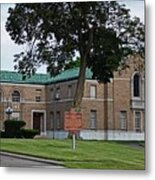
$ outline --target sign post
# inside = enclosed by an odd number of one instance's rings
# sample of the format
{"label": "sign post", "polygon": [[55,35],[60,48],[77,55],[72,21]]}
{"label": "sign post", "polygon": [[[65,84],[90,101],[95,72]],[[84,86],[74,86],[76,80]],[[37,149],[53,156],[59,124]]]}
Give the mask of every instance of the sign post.
{"label": "sign post", "polygon": [[72,149],[75,150],[76,146],[76,144],[75,133],[73,133],[72,136]]}
{"label": "sign post", "polygon": [[76,111],[72,109],[73,110],[65,112],[64,127],[65,130],[71,132],[72,134],[72,149],[75,150],[76,146],[76,132],[82,128],[82,113],[80,112],[76,112]]}

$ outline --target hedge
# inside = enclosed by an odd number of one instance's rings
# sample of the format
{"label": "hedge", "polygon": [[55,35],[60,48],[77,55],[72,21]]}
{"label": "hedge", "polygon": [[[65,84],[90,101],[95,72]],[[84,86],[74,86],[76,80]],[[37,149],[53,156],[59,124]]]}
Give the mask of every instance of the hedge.
{"label": "hedge", "polygon": [[5,135],[3,136],[6,136],[8,138],[21,138],[22,134],[21,133],[21,128],[25,126],[26,124],[24,121],[20,120],[6,120],[4,123],[5,131]]}
{"label": "hedge", "polygon": [[33,129],[21,129],[21,134],[23,138],[34,138],[35,135],[39,134],[39,130]]}
{"label": "hedge", "polygon": [[0,138],[24,138],[28,139],[29,137],[29,139],[34,138],[34,135],[35,137],[38,133],[39,135],[39,131],[34,129],[21,129],[18,133],[14,134],[11,134],[7,132],[7,133],[4,131],[0,131]]}
{"label": "hedge", "polygon": [[0,138],[7,138],[6,133],[4,131],[0,131]]}

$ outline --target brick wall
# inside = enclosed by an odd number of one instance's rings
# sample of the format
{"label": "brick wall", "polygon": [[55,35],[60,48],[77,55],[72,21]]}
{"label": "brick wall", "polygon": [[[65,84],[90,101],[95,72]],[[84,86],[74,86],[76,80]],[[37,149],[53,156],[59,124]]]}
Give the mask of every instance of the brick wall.
{"label": "brick wall", "polygon": [[[132,104],[133,98],[132,92],[133,92],[132,86],[133,82],[133,75],[135,72],[135,68],[133,63],[134,59],[130,59],[129,63],[131,68],[121,71],[121,73],[115,72],[114,77],[108,85],[100,84],[95,80],[86,80],[85,83],[84,96],[82,101],[83,125],[83,129],[90,129],[90,114],[91,110],[96,111],[96,130],[120,130],[120,112],[124,110],[127,114],[127,131],[135,131],[135,112],[140,110],[142,118],[141,127],[141,131],[144,131],[145,126],[144,119],[144,108],[142,107],[135,108]],[[48,131],[53,129],[53,117],[55,120],[56,113],[60,113],[60,125],[59,130],[63,130],[64,120],[64,112],[69,110],[71,107],[73,102],[73,98],[75,93],[77,80],[70,80],[72,81],[59,82],[49,85],[33,85],[13,84],[9,83],[1,84],[1,90],[3,95],[3,99],[0,105],[0,116],[1,122],[7,118],[4,111],[8,105],[13,107],[14,111],[20,112],[21,119],[26,120],[26,127],[32,128],[32,112],[36,110],[41,112],[45,111],[46,123],[46,127]],[[21,97],[21,103],[11,103],[11,95],[14,90],[19,90]],[[144,99],[144,79],[142,73],[141,84],[141,96],[138,102],[143,103]],[[90,95],[90,86],[96,86],[96,97],[91,99]],[[58,88],[59,88],[60,95],[58,99],[55,98],[55,94]],[[36,102],[36,96],[41,96],[40,102]],[[69,87],[71,92],[69,94]]]}

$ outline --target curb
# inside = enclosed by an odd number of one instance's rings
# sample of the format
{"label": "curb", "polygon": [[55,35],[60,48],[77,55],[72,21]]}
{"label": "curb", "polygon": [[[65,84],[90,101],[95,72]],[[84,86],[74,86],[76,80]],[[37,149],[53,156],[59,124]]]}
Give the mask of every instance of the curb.
{"label": "curb", "polygon": [[0,155],[12,157],[26,160],[30,160],[38,162],[45,163],[57,166],[63,166],[65,165],[61,162],[60,162],[53,160],[46,159],[35,157],[30,156],[26,155],[17,154],[8,152],[0,152]]}

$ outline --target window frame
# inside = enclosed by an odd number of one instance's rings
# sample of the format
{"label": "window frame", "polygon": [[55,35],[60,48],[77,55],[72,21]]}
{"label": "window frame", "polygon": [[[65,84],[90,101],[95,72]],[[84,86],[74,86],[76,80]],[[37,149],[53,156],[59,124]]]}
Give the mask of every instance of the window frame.
{"label": "window frame", "polygon": [[135,73],[133,77],[133,97],[138,98],[141,96],[140,87],[141,89],[141,84],[140,79],[141,81],[140,75],[137,73]]}
{"label": "window frame", "polygon": [[37,102],[41,102],[41,96],[35,96],[35,101]]}
{"label": "window frame", "polygon": [[93,84],[91,84],[90,87],[90,98],[95,99],[97,98],[97,85]]}
{"label": "window frame", "polygon": [[[90,124],[89,122],[90,129],[95,129],[93,130],[97,129],[97,110],[91,110],[90,113]],[[96,116],[92,117],[92,114],[94,115]],[[93,113],[94,113],[95,114],[93,114]]]}
{"label": "window frame", "polygon": [[[136,132],[140,132],[142,128],[141,129],[142,121],[142,116],[141,111],[135,111],[134,114],[134,128]],[[136,114],[137,114],[138,112],[139,116],[138,118]],[[139,121],[140,122],[137,122],[137,118]],[[138,123],[138,127],[137,125]]]}
{"label": "window frame", "polygon": [[[11,99],[13,103],[20,103],[21,99],[21,95],[19,91],[18,90],[14,90],[11,95]],[[15,95],[15,93],[18,93],[18,95]]]}
{"label": "window frame", "polygon": [[67,92],[68,98],[71,98],[72,96],[72,88],[73,90],[72,85],[68,85],[68,94]]}
{"label": "window frame", "polygon": [[52,87],[50,90],[50,99],[53,100],[54,98],[54,89]]}
{"label": "window frame", "polygon": [[[120,110],[119,119],[119,129],[123,131],[126,131],[127,129],[127,111],[123,110],[121,112]],[[121,115],[126,115],[123,117],[121,117]]]}
{"label": "window frame", "polygon": [[60,98],[60,96],[61,92],[60,87],[56,87],[55,94],[54,93],[55,99],[55,100],[59,100]]}

